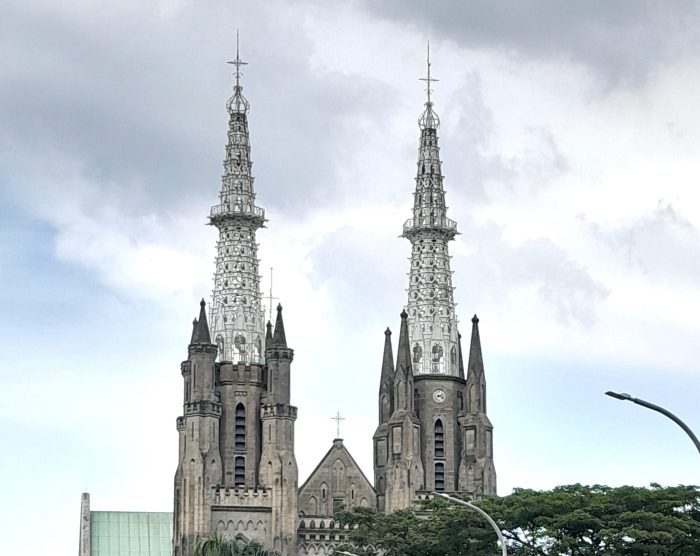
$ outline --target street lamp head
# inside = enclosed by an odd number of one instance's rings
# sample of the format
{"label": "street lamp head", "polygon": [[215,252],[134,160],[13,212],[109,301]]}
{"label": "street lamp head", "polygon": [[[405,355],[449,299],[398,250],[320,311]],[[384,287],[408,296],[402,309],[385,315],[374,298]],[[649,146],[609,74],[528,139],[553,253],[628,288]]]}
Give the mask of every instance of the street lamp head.
{"label": "street lamp head", "polygon": [[633,397],[626,393],[619,393],[610,391],[606,391],[605,394],[616,399],[626,401],[631,401]]}

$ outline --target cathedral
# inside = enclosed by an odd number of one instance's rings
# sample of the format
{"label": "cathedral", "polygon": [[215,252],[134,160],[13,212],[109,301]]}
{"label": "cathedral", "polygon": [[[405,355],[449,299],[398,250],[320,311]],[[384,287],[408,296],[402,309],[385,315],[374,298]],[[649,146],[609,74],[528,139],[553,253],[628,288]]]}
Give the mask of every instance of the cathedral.
{"label": "cathedral", "polygon": [[332,518],[338,508],[368,507],[387,513],[410,506],[433,491],[459,492],[476,498],[497,493],[492,446],[492,426],[487,416],[485,379],[477,316],[473,316],[466,365],[455,307],[448,245],[457,233],[457,223],[447,217],[437,133],[440,123],[431,99],[430,61],[427,78],[427,101],[419,120],[420,136],[413,213],[403,225],[403,236],[411,245],[408,298],[400,317],[395,353],[389,328],[384,333],[383,358],[377,361],[378,397],[378,425],[373,436],[373,483],[368,479],[338,437],[306,481],[299,485],[294,436],[297,409],[290,398],[294,351],[287,341],[281,304],[277,306],[275,322],[264,322],[255,232],[266,224],[265,211],[256,204],[248,123],[249,103],[243,94],[237,54],[234,91],[226,106],[230,118],[219,201],[210,209],[209,222],[219,230],[211,304],[201,302],[181,372],[184,385],[183,413],[177,420],[179,459],[174,481],[173,556],[192,556],[197,539],[212,533],[258,541],[284,555],[328,555],[345,534]]}

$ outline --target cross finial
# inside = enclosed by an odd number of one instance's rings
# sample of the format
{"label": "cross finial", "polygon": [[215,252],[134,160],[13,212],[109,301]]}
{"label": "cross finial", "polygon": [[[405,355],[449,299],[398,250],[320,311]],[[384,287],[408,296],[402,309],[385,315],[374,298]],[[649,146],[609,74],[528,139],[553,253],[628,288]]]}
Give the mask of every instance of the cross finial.
{"label": "cross finial", "polygon": [[279,298],[273,296],[273,267],[271,267],[270,270],[270,286],[268,298],[269,304],[269,319],[271,322],[272,318],[272,314],[273,300],[278,300]]}
{"label": "cross finial", "polygon": [[340,422],[346,418],[341,417],[339,412],[338,410],[336,416],[330,418],[335,421],[336,421],[336,425],[337,429],[336,438],[340,438]]}
{"label": "cross finial", "polygon": [[237,28],[236,41],[236,57],[234,61],[229,61],[226,63],[234,65],[236,69],[234,75],[236,79],[236,88],[239,89],[240,87],[240,78],[241,74],[240,70],[240,66],[248,64],[241,60],[239,54],[239,32]]}
{"label": "cross finial", "polygon": [[421,81],[425,81],[427,85],[426,92],[427,90],[427,104],[431,104],[431,91],[432,93],[431,84],[433,82],[437,82],[439,79],[432,78],[431,75],[430,49],[430,44],[428,40],[427,49],[427,78],[420,78]]}

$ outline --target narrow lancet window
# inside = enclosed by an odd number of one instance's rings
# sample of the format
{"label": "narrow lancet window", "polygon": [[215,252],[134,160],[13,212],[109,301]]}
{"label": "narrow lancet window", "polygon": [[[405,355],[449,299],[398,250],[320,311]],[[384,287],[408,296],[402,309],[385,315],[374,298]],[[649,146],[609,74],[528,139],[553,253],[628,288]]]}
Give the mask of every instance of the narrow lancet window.
{"label": "narrow lancet window", "polygon": [[236,406],[235,413],[235,451],[244,451],[246,447],[246,438],[245,407],[241,402]]}
{"label": "narrow lancet window", "polygon": [[434,450],[436,458],[445,458],[444,443],[444,430],[442,422],[439,418],[435,423],[434,430]]}
{"label": "narrow lancet window", "polygon": [[245,458],[241,456],[237,456],[235,459],[234,470],[234,484],[237,486],[245,484]]}
{"label": "narrow lancet window", "polygon": [[445,481],[444,465],[443,463],[435,463],[435,491],[445,491],[445,486],[444,479]]}

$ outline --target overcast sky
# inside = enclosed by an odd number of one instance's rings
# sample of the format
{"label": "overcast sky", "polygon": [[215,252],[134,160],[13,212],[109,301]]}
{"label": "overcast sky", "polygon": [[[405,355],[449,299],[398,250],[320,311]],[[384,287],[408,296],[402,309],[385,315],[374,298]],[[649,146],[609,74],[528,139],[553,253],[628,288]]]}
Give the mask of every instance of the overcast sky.
{"label": "overcast sky", "polygon": [[449,212],[462,234],[450,245],[462,333],[468,335],[471,315],[479,313],[500,495],[517,487],[550,488],[558,484],[698,484],[698,455],[681,429],[657,414],[603,396],[607,389],[626,391],[671,409],[700,433],[700,101],[700,12],[693,1],[361,1],[232,2],[175,0],[100,2],[4,1],[0,21],[0,316],[2,454],[0,476],[3,552],[17,556],[47,552],[59,556],[77,552],[80,492],[90,491],[94,509],[171,511],[182,388],[180,371],[200,297],[210,298],[216,230],[206,225],[209,206],[217,202],[227,126],[226,100],[231,94],[236,27],[240,29],[257,193],[270,221],[258,234],[264,290],[274,266],[274,294],[283,304],[288,341],[295,351],[291,400],[298,406],[297,451],[301,483],[332,443],[336,410],[346,417],[340,433],[369,478],[384,328],[397,329],[406,294],[409,242],[397,237],[410,213],[422,106],[426,43],[430,39]]}

